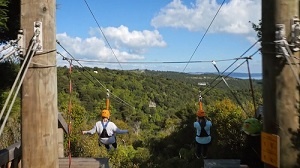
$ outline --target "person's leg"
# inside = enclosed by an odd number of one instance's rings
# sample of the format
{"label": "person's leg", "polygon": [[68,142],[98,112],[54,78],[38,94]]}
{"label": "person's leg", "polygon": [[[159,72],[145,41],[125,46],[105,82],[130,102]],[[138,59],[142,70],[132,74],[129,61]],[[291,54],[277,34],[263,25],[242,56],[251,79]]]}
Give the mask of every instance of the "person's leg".
{"label": "person's leg", "polygon": [[116,142],[111,145],[116,149],[117,147],[117,142]]}
{"label": "person's leg", "polygon": [[115,136],[115,141],[112,145],[116,150],[117,148],[117,141]]}
{"label": "person's leg", "polygon": [[201,155],[201,143],[200,145],[197,141],[196,144],[196,153],[195,153],[197,158],[199,159]]}
{"label": "person's leg", "polygon": [[202,154],[203,158],[207,158],[208,144],[202,144]]}
{"label": "person's leg", "polygon": [[110,149],[110,145],[108,144],[106,144],[104,145],[108,152]]}

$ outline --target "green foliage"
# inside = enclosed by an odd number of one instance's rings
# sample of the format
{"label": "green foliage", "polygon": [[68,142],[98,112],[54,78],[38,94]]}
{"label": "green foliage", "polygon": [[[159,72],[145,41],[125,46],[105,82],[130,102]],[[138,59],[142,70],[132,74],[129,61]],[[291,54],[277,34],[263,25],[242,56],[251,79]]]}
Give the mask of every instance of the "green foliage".
{"label": "green foliage", "polygon": [[[195,143],[194,145],[195,132],[193,125],[198,106],[199,82],[209,82],[217,76],[211,75],[193,75],[182,73],[150,71],[123,71],[95,68],[82,68],[74,66],[70,75],[67,67],[57,67],[58,91],[58,108],[71,128],[71,134],[65,135],[65,156],[71,151],[72,157],[110,157],[110,166],[117,167],[175,167],[194,167],[204,162],[194,158]],[[247,114],[239,106],[226,86],[218,85],[203,95],[204,109],[212,120],[213,124],[212,136],[213,142],[209,149],[209,156],[213,158],[239,158],[240,149],[243,144],[243,140],[240,136],[242,123],[246,116],[253,116],[254,108],[248,80],[241,80],[229,78],[228,83],[239,98]],[[97,135],[82,135],[81,130],[90,130],[100,118],[100,111],[105,108],[106,89],[111,90],[110,104],[111,120],[121,129],[129,129],[129,134],[117,135],[118,150],[107,152],[103,145],[99,146]],[[1,88],[0,104],[2,104],[12,84],[13,80],[9,78],[0,82]],[[261,83],[254,81],[255,103],[261,102]],[[4,132],[6,137],[15,137],[1,142],[5,145],[13,144],[13,139],[17,140],[19,136],[12,136],[16,130]],[[20,121],[19,106],[13,116],[11,124],[17,125]],[[18,67],[12,66],[8,73],[15,75]],[[157,107],[149,107],[149,102],[154,102]],[[72,83],[72,94],[69,90],[70,79]],[[201,91],[210,87],[204,86]],[[0,67],[4,70],[9,68],[3,68],[0,63]]]}
{"label": "green foliage", "polygon": [[240,154],[241,150],[241,144],[243,144],[243,138],[241,130],[243,121],[246,117],[242,110],[235,104],[229,99],[223,99],[225,100],[215,102],[208,106],[207,110],[209,113],[209,117],[212,119],[213,125],[212,137],[214,138],[213,143],[211,147],[215,158],[238,158]]}
{"label": "green foliage", "polygon": [[0,13],[0,29],[7,29],[6,23],[8,18],[7,14],[8,12],[7,5],[8,7],[8,0],[0,0],[0,10],[1,8]]}
{"label": "green foliage", "polygon": [[254,22],[248,21],[251,23],[252,27],[257,34],[257,36],[260,40],[261,42],[262,34],[262,22],[260,19],[258,24],[252,23]]}
{"label": "green foliage", "polygon": [[[21,120],[20,109],[20,99],[21,98],[17,97],[9,115],[9,117],[4,128],[2,135],[1,134],[0,149],[1,149],[5,148],[19,141],[20,141],[21,137],[21,131],[20,133],[21,127],[20,122]],[[7,97],[9,93],[7,92],[0,92],[0,110],[3,107]],[[1,124],[3,123],[4,119],[8,113],[7,114],[7,110],[6,110],[1,120]],[[6,109],[8,109],[10,105],[9,103]]]}
{"label": "green foliage", "polygon": [[20,28],[20,0],[0,0],[0,44],[2,43],[6,43],[10,40],[14,40],[17,39],[17,35],[18,31]]}
{"label": "green foliage", "polygon": [[[217,76],[210,74],[206,76],[200,75],[191,75],[183,73],[147,71],[123,71],[95,68],[86,68],[73,67],[71,78],[73,85],[74,104],[80,104],[87,112],[83,115],[79,115],[79,121],[86,124],[79,125],[83,131],[91,128],[99,118],[99,112],[105,108],[106,87],[114,94],[110,97],[110,110],[112,115],[111,119],[120,129],[127,129],[131,132],[127,135],[118,135],[117,141],[119,145],[119,150],[107,153],[103,146],[98,147],[98,139],[96,135],[92,136],[78,136],[74,141],[75,149],[81,149],[76,152],[78,156],[101,157],[110,157],[110,164],[115,167],[167,167],[175,164],[179,167],[190,166],[201,164],[194,156],[194,141],[195,131],[193,127],[196,112],[198,107],[197,103],[198,93],[198,82],[209,82]],[[211,148],[210,155],[215,158],[239,158],[240,148],[243,140],[240,136],[240,131],[243,119],[248,115],[252,115],[253,105],[251,105],[252,97],[249,87],[249,81],[230,78],[227,78],[228,83],[240,99],[244,108],[248,111],[246,115],[237,104],[235,99],[226,86],[221,83],[207,93],[203,100],[205,110],[213,120],[213,132],[214,142]],[[67,102],[68,87],[69,76],[67,67],[58,67],[58,74],[63,74],[62,78],[58,77],[59,88],[64,94],[59,94]],[[259,82],[254,82],[254,91],[256,95],[261,95],[261,86]],[[155,103],[157,107],[149,107],[150,100]],[[257,103],[262,97],[257,97]],[[119,100],[126,100],[126,103]]]}
{"label": "green foliage", "polygon": [[16,64],[9,62],[2,62],[4,63],[0,63],[0,74],[1,78],[0,87],[0,92],[2,92],[10,89],[12,86],[15,80],[15,78],[17,75],[19,68],[20,67]]}

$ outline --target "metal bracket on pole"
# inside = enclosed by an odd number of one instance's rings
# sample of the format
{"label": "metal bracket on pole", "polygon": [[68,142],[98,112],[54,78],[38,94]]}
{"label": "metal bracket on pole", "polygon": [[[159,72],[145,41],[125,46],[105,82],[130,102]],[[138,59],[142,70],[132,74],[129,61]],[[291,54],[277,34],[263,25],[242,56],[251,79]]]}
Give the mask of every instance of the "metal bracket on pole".
{"label": "metal bracket on pole", "polygon": [[276,24],[276,30],[275,35],[276,41],[282,40],[286,39],[286,34],[285,25],[283,24]]}
{"label": "metal bracket on pole", "polygon": [[24,34],[23,30],[19,30],[18,33],[18,37],[17,35],[18,39],[18,43],[17,46],[19,53],[20,57],[23,57],[24,55],[25,43]]}
{"label": "metal bracket on pole", "polygon": [[286,34],[285,25],[283,24],[276,24],[275,38],[276,50],[276,57],[282,57],[282,55],[284,55],[283,51],[281,49],[283,39],[284,40],[286,40]]}
{"label": "metal bracket on pole", "polygon": [[43,34],[42,29],[43,31],[42,23],[41,21],[37,21],[35,22],[34,23],[34,34],[35,32],[37,39],[36,37],[36,42],[40,44],[39,45],[37,49],[37,52],[43,52]]}
{"label": "metal bracket on pole", "polygon": [[290,44],[292,51],[296,52],[300,50],[300,23],[299,18],[296,16],[291,19],[291,44]]}

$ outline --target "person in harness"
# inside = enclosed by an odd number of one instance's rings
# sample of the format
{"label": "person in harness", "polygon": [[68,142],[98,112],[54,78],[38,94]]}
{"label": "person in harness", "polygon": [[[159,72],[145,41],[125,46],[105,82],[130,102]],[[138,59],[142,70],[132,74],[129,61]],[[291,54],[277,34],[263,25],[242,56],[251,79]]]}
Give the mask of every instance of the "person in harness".
{"label": "person in harness", "polygon": [[252,118],[247,118],[243,123],[242,127],[243,135],[245,139],[245,142],[242,149],[241,160],[241,164],[245,164],[250,168],[263,168],[264,166],[263,162],[261,160],[261,132],[263,127],[262,122],[260,119],[261,116],[257,116],[257,118],[251,117]]}
{"label": "person in harness", "polygon": [[195,154],[198,159],[201,157],[205,158],[203,159],[207,158],[208,146],[211,142],[210,130],[212,126],[212,122],[207,118],[205,112],[204,112],[201,107],[197,112],[197,119],[194,123],[194,127],[196,130],[196,138],[195,136],[196,144],[196,152]]}
{"label": "person in harness", "polygon": [[110,116],[110,114],[109,110],[105,109],[104,111],[103,109],[101,114],[102,120],[97,122],[96,123],[95,125],[91,130],[87,131],[82,131],[82,134],[93,134],[97,132],[97,133],[99,137],[99,147],[101,144],[105,144],[104,145],[108,151],[111,149],[111,146],[115,148],[113,149],[117,149],[116,133],[117,134],[123,134],[128,133],[128,130],[122,130],[117,127],[114,123],[109,120]]}

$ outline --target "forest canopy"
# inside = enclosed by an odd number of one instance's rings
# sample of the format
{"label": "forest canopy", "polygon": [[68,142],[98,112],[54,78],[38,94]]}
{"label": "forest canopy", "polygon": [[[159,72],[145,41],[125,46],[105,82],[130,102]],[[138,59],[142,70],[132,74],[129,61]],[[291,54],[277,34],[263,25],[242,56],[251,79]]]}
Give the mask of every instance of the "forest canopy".
{"label": "forest canopy", "polygon": [[[134,70],[128,71],[74,66],[70,75],[68,67],[57,67],[58,108],[66,120],[69,118],[68,108],[70,95],[69,90],[69,81],[72,80],[72,113],[71,117],[72,123],[71,152],[73,157],[110,157],[110,166],[121,167],[168,167],[175,164],[179,167],[190,167],[199,163],[194,159],[194,141],[195,131],[193,127],[198,106],[199,91],[203,91],[203,106],[214,125],[212,135],[215,139],[210,147],[210,158],[239,158],[244,142],[241,130],[242,123],[245,118],[254,116],[255,109],[252,94],[248,80],[231,78],[226,79],[231,88],[232,92],[221,82],[213,88],[211,82],[219,76],[212,74],[203,74],[199,75],[184,73],[143,70]],[[122,129],[128,129],[130,133],[125,135],[120,135],[117,140],[119,145],[118,151],[107,152],[103,146],[98,147],[97,136],[81,136],[81,130],[90,130],[99,119],[100,111],[105,108],[105,103],[107,96],[107,89],[111,92],[110,103],[111,120]],[[20,97],[14,108],[0,143],[2,149],[20,140]],[[13,80],[1,80],[0,104],[2,108]],[[256,106],[262,102],[261,80],[253,80],[254,96]],[[1,64],[0,76],[5,77],[6,71],[14,72],[10,77],[17,74],[18,68],[15,64],[9,62]],[[65,135],[65,147],[67,156],[67,135]],[[200,87],[198,82],[208,84]],[[222,80],[217,78],[216,82]],[[236,101],[238,97],[240,104]]]}

